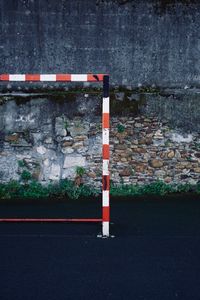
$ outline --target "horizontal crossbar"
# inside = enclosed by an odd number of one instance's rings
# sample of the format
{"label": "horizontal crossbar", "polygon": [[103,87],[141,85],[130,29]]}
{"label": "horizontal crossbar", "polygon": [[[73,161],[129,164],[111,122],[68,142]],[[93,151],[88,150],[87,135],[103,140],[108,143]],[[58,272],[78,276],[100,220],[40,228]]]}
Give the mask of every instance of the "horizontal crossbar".
{"label": "horizontal crossbar", "polygon": [[19,82],[27,81],[31,82],[35,81],[39,81],[44,82],[44,81],[63,82],[98,82],[103,81],[103,77],[107,74],[0,74],[0,81],[21,81]]}

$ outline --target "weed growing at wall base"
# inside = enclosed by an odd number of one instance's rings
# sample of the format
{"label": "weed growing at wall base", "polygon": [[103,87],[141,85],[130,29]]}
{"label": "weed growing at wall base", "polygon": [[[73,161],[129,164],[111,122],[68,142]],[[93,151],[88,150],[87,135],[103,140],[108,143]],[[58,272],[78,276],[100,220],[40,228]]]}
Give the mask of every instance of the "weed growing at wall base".
{"label": "weed growing at wall base", "polygon": [[84,168],[79,166],[77,167],[76,168],[76,172],[77,176],[78,176],[82,177],[85,173],[86,172]]}
{"label": "weed growing at wall base", "polygon": [[30,172],[26,170],[23,170],[23,171],[20,178],[22,181],[27,182],[32,179],[32,176]]}
{"label": "weed growing at wall base", "polygon": [[179,185],[167,184],[161,181],[157,181],[150,184],[144,185],[125,185],[123,184],[114,186],[116,185],[111,184],[111,187],[110,192],[112,196],[133,196],[152,195],[159,195],[161,196],[174,193],[185,193],[189,192],[200,193],[200,185],[180,184]]}
{"label": "weed growing at wall base", "polygon": [[[46,198],[53,199],[76,199],[86,197],[95,197],[100,196],[100,190],[94,189],[93,187],[85,185],[76,186],[73,181],[67,180],[61,180],[59,183],[52,183],[46,186],[34,180],[25,183],[21,183],[17,181],[11,181],[5,184],[1,183],[0,186],[0,200],[19,199],[42,199]],[[181,193],[194,192],[200,194],[200,184],[195,186],[191,185],[173,185],[167,184],[161,181],[158,181],[151,184],[140,186],[142,185],[127,185],[123,184],[115,186],[116,185],[111,184],[111,188],[110,190],[111,196],[130,196],[157,195],[163,196],[164,195],[174,193]]]}
{"label": "weed growing at wall base", "polygon": [[58,184],[49,184],[47,187],[38,182],[34,180],[23,184],[16,181],[12,181],[8,183],[4,184],[0,184],[0,199],[4,200],[11,199],[36,199],[53,198],[58,199],[62,198],[77,199],[83,197],[94,197],[98,195],[99,191],[91,187],[84,185],[76,186],[73,181],[67,180],[61,180]]}

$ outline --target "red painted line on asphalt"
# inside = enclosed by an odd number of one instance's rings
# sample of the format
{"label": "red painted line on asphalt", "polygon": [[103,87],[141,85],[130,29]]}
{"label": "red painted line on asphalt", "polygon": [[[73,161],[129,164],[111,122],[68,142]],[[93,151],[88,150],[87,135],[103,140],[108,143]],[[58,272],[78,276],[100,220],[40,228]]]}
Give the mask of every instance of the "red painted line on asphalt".
{"label": "red painted line on asphalt", "polygon": [[91,218],[86,219],[72,218],[61,218],[57,219],[53,218],[2,218],[1,217],[0,222],[102,222],[102,219],[94,218],[89,219]]}

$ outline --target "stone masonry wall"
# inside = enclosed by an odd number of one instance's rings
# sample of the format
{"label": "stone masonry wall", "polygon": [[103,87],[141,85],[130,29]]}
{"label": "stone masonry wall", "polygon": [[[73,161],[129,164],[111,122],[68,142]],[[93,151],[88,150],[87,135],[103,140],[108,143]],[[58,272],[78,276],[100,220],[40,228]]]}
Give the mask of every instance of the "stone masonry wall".
{"label": "stone masonry wall", "polygon": [[[76,167],[82,167],[86,171],[82,180],[86,183],[101,187],[102,160],[101,155],[102,144],[101,127],[101,96],[83,94],[75,97],[67,96],[68,101],[64,101],[61,96],[57,100],[46,97],[34,96],[37,98],[28,100],[20,96],[7,100],[8,96],[4,96],[4,102],[0,107],[0,182],[7,182],[14,179],[21,180],[21,175],[24,170],[30,172],[33,178],[45,184],[49,182],[67,178],[75,179],[76,173]],[[144,108],[126,116],[113,114],[111,118],[111,180],[116,184],[124,183],[129,184],[140,184],[149,183],[160,179],[168,183],[186,183],[195,184],[199,182],[200,168],[200,133],[195,131],[187,132],[172,125],[170,120],[161,121],[158,115],[152,114],[153,109],[148,106],[151,102]],[[121,107],[125,106],[122,93],[117,93],[116,98]]]}
{"label": "stone masonry wall", "polygon": [[[134,118],[114,118],[112,121],[112,155],[112,180],[116,183],[122,182],[127,183],[140,184],[153,182],[157,180],[162,180],[168,183],[186,183],[195,184],[199,181],[200,167],[200,134],[184,134],[170,128],[167,122],[163,123],[158,121],[156,117],[139,116]],[[121,127],[125,130],[123,132],[119,132]]]}

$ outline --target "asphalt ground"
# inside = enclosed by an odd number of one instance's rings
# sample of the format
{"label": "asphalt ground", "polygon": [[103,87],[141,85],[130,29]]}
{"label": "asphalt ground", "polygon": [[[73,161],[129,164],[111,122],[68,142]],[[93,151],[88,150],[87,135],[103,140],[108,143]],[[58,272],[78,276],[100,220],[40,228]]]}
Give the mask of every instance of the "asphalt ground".
{"label": "asphalt ground", "polygon": [[[144,299],[161,300],[186,299],[193,300],[200,299],[200,196],[191,195],[179,196],[166,197],[153,197],[125,199],[126,198],[111,199],[111,233],[115,238],[102,239],[96,237],[101,231],[101,224],[76,224],[66,223],[62,224],[30,223],[0,224],[0,300],[25,300],[94,299]],[[29,204],[19,203],[0,204],[0,217],[101,217],[101,200],[81,200],[64,203],[53,203],[49,202],[41,203],[34,202]]]}

